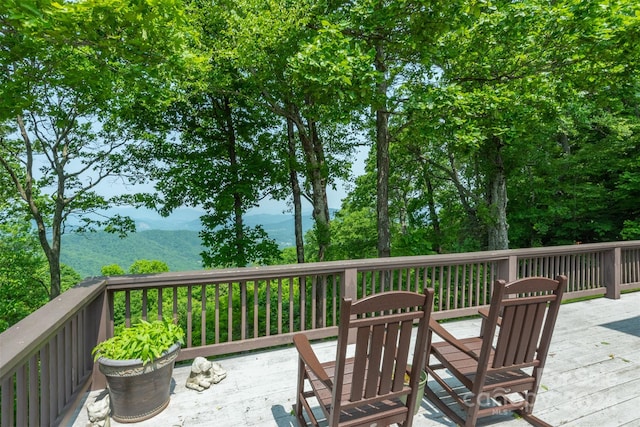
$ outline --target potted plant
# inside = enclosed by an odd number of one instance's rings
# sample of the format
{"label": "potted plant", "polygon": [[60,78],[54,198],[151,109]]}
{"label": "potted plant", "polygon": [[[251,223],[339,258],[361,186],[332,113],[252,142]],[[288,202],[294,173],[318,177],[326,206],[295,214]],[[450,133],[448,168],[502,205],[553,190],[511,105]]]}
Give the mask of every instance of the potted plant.
{"label": "potted plant", "polygon": [[[417,392],[417,396],[414,408],[414,415],[417,414],[420,408],[424,394],[425,387],[427,380],[427,372],[424,370],[420,370],[420,380],[418,386]],[[411,365],[407,365],[407,371],[404,376],[404,384],[408,385],[410,381],[410,376],[409,374],[411,370]],[[407,396],[401,396],[401,402],[406,403]]]}
{"label": "potted plant", "polygon": [[115,336],[100,343],[93,349],[94,358],[98,363],[100,371],[106,376],[112,410],[112,418],[119,422],[138,422],[152,417],[162,411],[169,404],[171,380],[174,364],[182,344],[184,333],[180,327],[170,322],[158,320],[151,322],[142,320],[129,328],[121,328]]}

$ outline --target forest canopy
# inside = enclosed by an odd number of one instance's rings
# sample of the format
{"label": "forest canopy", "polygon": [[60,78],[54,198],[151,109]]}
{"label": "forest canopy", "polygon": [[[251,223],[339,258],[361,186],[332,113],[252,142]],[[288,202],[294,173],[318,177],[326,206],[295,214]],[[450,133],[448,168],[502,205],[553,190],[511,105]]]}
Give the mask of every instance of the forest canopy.
{"label": "forest canopy", "polygon": [[[270,0],[7,0],[0,9],[0,214],[3,220],[0,249],[8,253],[19,246],[21,257],[10,260],[35,273],[20,282],[3,280],[2,287],[43,288],[50,299],[61,293],[61,234],[103,229],[123,236],[136,230],[130,218],[105,215],[109,207],[121,204],[150,207],[165,215],[184,205],[202,209],[202,263],[207,268],[334,259],[410,255],[636,239],[640,238],[640,43],[640,7],[636,1],[455,1],[383,0],[342,1]],[[267,197],[286,202],[295,220],[295,255],[281,250],[263,227],[245,222],[246,213]],[[344,179],[354,184],[335,217],[329,211],[327,189]],[[354,178],[350,172],[355,151],[368,151],[365,174]],[[124,186],[117,198],[100,194],[98,182]],[[302,207],[312,208],[314,225],[309,234],[303,234]],[[153,182],[155,191],[133,195],[129,185]],[[21,227],[26,217],[34,229]]]}

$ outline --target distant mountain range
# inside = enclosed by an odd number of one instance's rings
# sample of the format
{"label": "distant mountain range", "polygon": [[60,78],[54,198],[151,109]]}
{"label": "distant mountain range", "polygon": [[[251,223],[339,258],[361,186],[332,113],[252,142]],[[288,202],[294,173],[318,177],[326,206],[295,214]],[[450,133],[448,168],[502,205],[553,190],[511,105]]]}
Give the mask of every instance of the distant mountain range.
{"label": "distant mountain range", "polygon": [[[117,264],[126,271],[135,260],[144,259],[159,260],[167,263],[171,271],[197,270],[202,268],[200,254],[203,250],[198,232],[202,229],[199,217],[204,213],[195,209],[184,208],[176,210],[168,217],[163,217],[151,210],[128,208],[117,208],[109,212],[131,217],[135,221],[137,231],[122,239],[115,235],[103,232],[80,234],[63,234],[61,262],[70,266],[84,277],[99,276],[103,265]],[[261,225],[268,234],[282,248],[295,245],[294,218],[292,214],[256,214],[246,215],[244,219],[248,226]],[[303,229],[305,233],[313,226],[312,214],[304,214],[303,219]]]}

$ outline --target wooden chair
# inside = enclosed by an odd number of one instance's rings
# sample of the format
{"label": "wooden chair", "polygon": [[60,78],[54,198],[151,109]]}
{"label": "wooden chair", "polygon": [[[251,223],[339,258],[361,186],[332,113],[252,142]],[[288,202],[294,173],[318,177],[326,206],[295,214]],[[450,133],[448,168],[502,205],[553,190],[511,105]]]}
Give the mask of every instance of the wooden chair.
{"label": "wooden chair", "polygon": [[[543,426],[549,425],[532,415],[535,400],[563,293],[567,282],[566,276],[558,276],[555,280],[540,277],[524,278],[508,284],[501,280],[496,281],[489,309],[479,311],[484,319],[480,336],[457,340],[435,321],[430,322],[429,341],[434,333],[440,336],[445,342],[433,343],[430,347],[431,358],[427,361],[427,369],[430,379],[435,379],[440,385],[461,407],[466,418],[460,416],[440,398],[428,384],[425,391],[428,398],[456,423],[466,426],[475,426],[478,418],[504,411],[516,411],[531,424]],[[458,393],[441,375],[443,369],[448,370],[453,377],[463,385],[464,393]]]}
{"label": "wooden chair", "polygon": [[[293,339],[299,354],[299,363],[297,393],[295,412],[300,425],[308,425],[303,412],[307,414],[311,425],[318,426],[318,420],[311,407],[319,405],[329,426],[383,426],[396,423],[406,426],[412,425],[416,400],[423,398],[416,393],[427,352],[428,323],[433,303],[433,290],[427,289],[424,294],[402,291],[385,292],[354,301],[342,298],[336,357],[334,361],[320,363],[307,338],[303,333],[295,335]],[[413,349],[412,368],[408,370],[414,320],[419,322]],[[350,332],[355,339],[354,357],[347,357]],[[409,374],[409,383],[405,383],[405,373]]]}

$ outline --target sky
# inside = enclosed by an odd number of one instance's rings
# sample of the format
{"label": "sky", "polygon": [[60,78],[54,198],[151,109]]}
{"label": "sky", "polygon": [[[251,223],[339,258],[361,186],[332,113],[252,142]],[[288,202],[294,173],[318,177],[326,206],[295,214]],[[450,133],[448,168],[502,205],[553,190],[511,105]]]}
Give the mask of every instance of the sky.
{"label": "sky", "polygon": [[[124,184],[121,179],[115,178],[105,180],[95,190],[100,194],[107,197],[123,194],[139,192],[154,192],[153,184],[128,185]],[[247,214],[280,214],[293,212],[286,201],[276,201],[269,198],[262,201],[259,207],[250,209]],[[335,190],[330,187],[327,188],[327,196],[330,209],[340,209],[342,201],[353,187],[353,182],[337,181]],[[362,147],[355,153],[351,171],[354,177],[364,174],[364,167],[369,147]],[[305,199],[303,199],[303,212],[311,211],[312,207],[310,203]]]}

